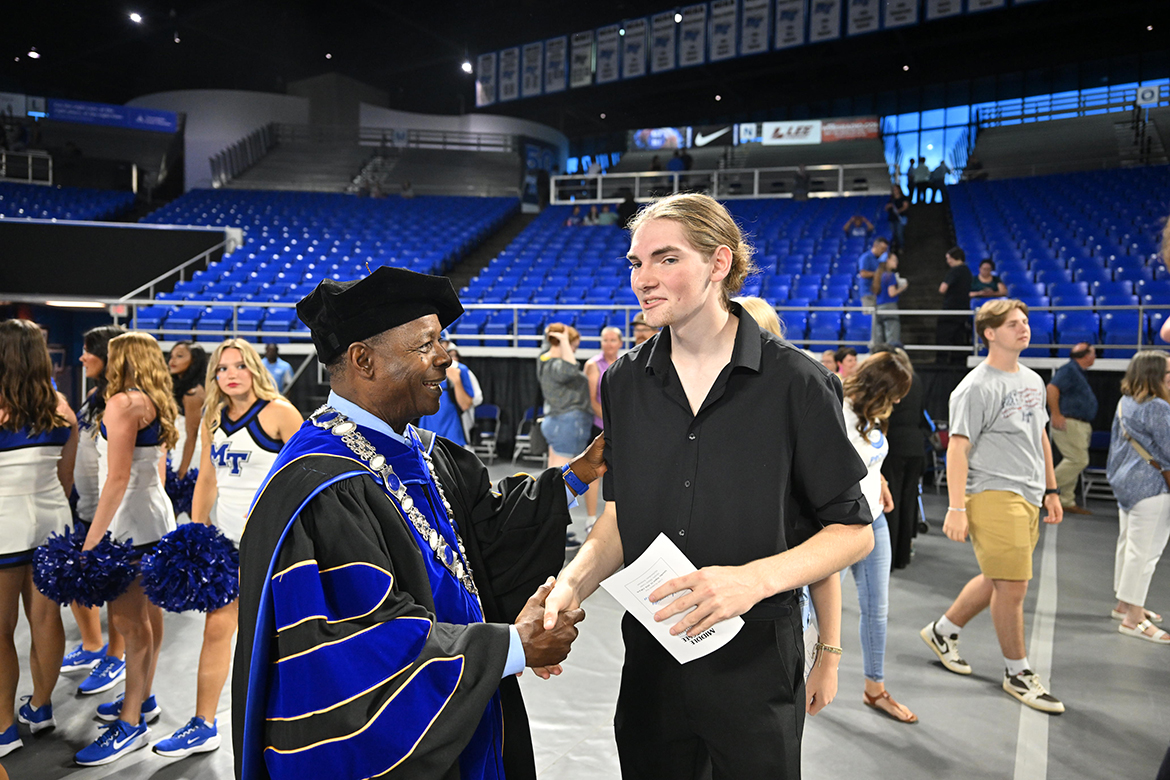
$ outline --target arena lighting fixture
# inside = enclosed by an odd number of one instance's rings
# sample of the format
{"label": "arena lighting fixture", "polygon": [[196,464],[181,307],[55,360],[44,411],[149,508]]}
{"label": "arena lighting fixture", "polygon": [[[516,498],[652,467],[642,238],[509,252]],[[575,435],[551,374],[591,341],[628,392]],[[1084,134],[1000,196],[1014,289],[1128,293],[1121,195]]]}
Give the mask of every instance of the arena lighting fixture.
{"label": "arena lighting fixture", "polygon": [[468,60],[464,60],[461,65],[461,68],[464,73],[471,74],[473,71],[472,63]]}
{"label": "arena lighting fixture", "polygon": [[721,95],[718,95],[717,93],[714,98],[716,102],[721,101]]}
{"label": "arena lighting fixture", "polygon": [[332,59],[332,55],[331,53],[327,53],[326,52],[325,57],[327,60],[331,60]]}
{"label": "arena lighting fixture", "polygon": [[142,24],[143,18],[139,13],[135,12],[131,12],[129,15],[129,20],[136,24]]}
{"label": "arena lighting fixture", "polygon": [[933,150],[933,144],[928,144],[927,146],[927,150]]}
{"label": "arena lighting fixture", "polygon": [[180,44],[181,40],[177,31],[175,31],[173,36],[173,40],[175,44]]}
{"label": "arena lighting fixture", "polygon": [[909,71],[910,68],[909,65],[903,65],[902,69],[904,72]]}
{"label": "arena lighting fixture", "polygon": [[602,112],[601,114],[600,112],[600,119],[604,120],[605,118],[606,120],[606,113]]}
{"label": "arena lighting fixture", "polygon": [[61,308],[94,309],[106,309],[106,304],[97,301],[75,300],[48,300],[44,302],[46,306]]}
{"label": "arena lighting fixture", "polygon": [[36,49],[35,47],[31,47],[27,55],[31,59],[38,59],[42,56]]}
{"label": "arena lighting fixture", "polygon": [[623,36],[627,33],[626,32],[625,28],[620,28],[619,31],[619,36]]}
{"label": "arena lighting fixture", "polygon": [[674,16],[674,20],[676,24],[681,23],[682,19],[683,18],[681,13],[676,13]]}

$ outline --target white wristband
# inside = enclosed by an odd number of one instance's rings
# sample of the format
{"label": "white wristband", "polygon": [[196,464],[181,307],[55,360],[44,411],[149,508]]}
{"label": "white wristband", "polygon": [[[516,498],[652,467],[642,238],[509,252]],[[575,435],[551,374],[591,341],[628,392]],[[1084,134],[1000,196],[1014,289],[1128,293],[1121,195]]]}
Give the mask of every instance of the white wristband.
{"label": "white wristband", "polygon": [[948,505],[948,511],[960,512],[964,512],[965,513],[967,511],[965,507],[963,508],[949,507]]}

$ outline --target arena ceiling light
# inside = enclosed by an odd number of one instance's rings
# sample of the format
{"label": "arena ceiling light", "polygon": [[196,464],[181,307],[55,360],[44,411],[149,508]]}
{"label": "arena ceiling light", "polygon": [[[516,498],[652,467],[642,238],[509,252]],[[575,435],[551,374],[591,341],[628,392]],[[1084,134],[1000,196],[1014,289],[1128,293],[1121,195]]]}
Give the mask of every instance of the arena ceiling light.
{"label": "arena ceiling light", "polygon": [[37,51],[35,47],[31,47],[27,55],[31,59],[37,59],[41,58],[41,54]]}
{"label": "arena ceiling light", "polygon": [[47,306],[59,308],[94,309],[106,309],[106,304],[97,301],[75,300],[47,300],[43,303]]}
{"label": "arena ceiling light", "polygon": [[676,13],[674,16],[674,20],[676,24],[681,23],[681,22],[683,18],[681,13]]}
{"label": "arena ceiling light", "polygon": [[471,74],[473,71],[472,63],[468,60],[464,60],[461,65],[461,68],[464,73]]}
{"label": "arena ceiling light", "polygon": [[129,15],[129,20],[136,24],[141,24],[143,21],[143,17],[139,13],[135,12],[131,12]]}

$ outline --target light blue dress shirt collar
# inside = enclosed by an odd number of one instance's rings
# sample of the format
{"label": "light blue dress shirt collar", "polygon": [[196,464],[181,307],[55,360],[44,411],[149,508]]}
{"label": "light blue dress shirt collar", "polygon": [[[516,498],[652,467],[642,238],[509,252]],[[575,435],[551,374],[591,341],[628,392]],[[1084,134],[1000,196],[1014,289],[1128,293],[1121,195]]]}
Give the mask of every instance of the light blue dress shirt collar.
{"label": "light blue dress shirt collar", "polygon": [[327,400],[327,404],[357,424],[373,429],[404,445],[411,446],[403,435],[396,432],[385,421],[368,411],[331,390]]}

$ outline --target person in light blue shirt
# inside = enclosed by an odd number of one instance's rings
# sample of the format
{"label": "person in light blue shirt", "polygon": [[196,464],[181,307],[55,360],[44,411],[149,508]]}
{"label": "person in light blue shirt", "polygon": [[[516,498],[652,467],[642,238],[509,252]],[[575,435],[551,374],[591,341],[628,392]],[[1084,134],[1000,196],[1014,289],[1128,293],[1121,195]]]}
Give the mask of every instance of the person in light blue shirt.
{"label": "person in light blue shirt", "polygon": [[279,357],[278,345],[270,343],[265,346],[264,366],[272,377],[275,387],[282,395],[286,393],[292,382],[293,370],[289,363]]}
{"label": "person in light blue shirt", "polygon": [[881,263],[885,262],[889,246],[889,240],[880,236],[874,239],[871,249],[867,250],[858,259],[858,274],[862,305],[872,307],[876,305],[875,296],[871,289],[875,272]]}
{"label": "person in light blue shirt", "polygon": [[900,319],[896,313],[898,306],[897,299],[907,286],[897,275],[898,255],[889,251],[885,261],[880,264],[874,274],[872,289],[875,296],[876,309],[871,341],[871,349],[875,349],[878,344],[901,345]]}
{"label": "person in light blue shirt", "polygon": [[468,368],[461,363],[452,363],[446,370],[447,378],[441,385],[443,391],[438,412],[420,418],[418,427],[431,431],[464,447],[468,445],[462,421],[462,413],[472,406],[475,392]]}

